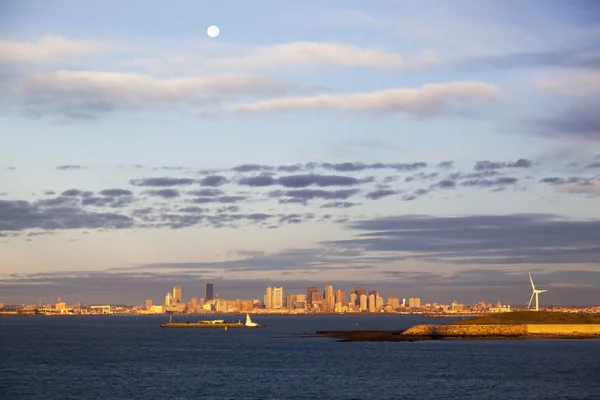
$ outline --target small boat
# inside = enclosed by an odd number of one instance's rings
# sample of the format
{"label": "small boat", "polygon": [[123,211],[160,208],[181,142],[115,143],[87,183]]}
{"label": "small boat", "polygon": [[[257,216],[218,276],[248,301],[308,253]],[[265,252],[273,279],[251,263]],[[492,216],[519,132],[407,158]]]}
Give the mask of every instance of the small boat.
{"label": "small boat", "polygon": [[259,324],[252,321],[249,314],[247,312],[246,321],[245,325],[248,327],[259,327]]}

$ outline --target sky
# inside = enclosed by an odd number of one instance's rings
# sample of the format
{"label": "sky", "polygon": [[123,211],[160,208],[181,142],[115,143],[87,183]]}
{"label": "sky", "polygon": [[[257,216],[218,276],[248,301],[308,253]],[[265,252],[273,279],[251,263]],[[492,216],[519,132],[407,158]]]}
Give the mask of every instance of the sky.
{"label": "sky", "polygon": [[[528,271],[541,289],[540,304],[600,305],[600,2],[512,0],[405,1],[397,0],[298,2],[266,1],[151,1],[1,0],[0,5],[0,302],[11,304],[57,301],[136,305],[149,298],[159,303],[174,284],[182,285],[184,298],[203,297],[204,282],[213,282],[218,296],[229,299],[262,299],[266,285],[284,286],[286,293],[304,293],[307,286],[331,284],[346,291],[358,286],[389,296],[420,297],[423,303],[498,301],[522,308],[531,294]],[[220,36],[211,39],[205,32],[210,24],[220,27]]]}

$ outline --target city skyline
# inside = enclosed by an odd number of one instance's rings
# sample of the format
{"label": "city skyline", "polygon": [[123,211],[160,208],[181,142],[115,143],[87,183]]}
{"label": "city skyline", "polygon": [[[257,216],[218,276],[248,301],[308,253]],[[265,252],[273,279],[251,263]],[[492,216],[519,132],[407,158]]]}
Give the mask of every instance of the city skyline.
{"label": "city skyline", "polygon": [[[535,2],[479,0],[462,0],[451,6],[442,1],[333,1],[304,8],[294,4],[271,1],[218,3],[182,1],[176,6],[153,0],[141,5],[110,0],[101,5],[73,2],[23,0],[9,3],[0,14],[0,144],[0,184],[0,303],[13,304],[56,298],[128,304],[166,300],[163,288],[181,284],[182,290],[206,296],[208,282],[215,285],[214,296],[248,298],[255,294],[261,300],[267,284],[300,292],[312,285],[349,289],[355,285],[395,294],[411,291],[432,301],[473,303],[482,299],[519,305],[527,302],[531,293],[527,272],[544,288],[544,304],[600,304],[600,77],[599,3],[584,0]],[[220,35],[212,39],[205,34],[207,26],[218,25]],[[179,21],[169,29],[160,21]]]}

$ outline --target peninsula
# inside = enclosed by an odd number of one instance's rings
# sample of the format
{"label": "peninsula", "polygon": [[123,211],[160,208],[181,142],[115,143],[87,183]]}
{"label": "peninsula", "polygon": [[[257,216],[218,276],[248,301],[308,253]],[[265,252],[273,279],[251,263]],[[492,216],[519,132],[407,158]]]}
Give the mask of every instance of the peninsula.
{"label": "peninsula", "polygon": [[417,325],[407,330],[377,330],[317,331],[314,336],[321,337],[334,337],[344,341],[374,341],[397,342],[432,340],[466,339],[471,340],[512,339],[600,339],[600,316],[587,315],[571,313],[535,311],[523,311],[492,315],[466,320],[457,321],[445,324],[431,324]]}

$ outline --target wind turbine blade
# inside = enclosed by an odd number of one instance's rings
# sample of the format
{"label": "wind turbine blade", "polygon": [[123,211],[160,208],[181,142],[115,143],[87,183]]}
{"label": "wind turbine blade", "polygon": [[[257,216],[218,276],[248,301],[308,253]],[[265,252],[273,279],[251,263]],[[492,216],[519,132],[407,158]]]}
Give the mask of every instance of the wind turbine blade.
{"label": "wind turbine blade", "polygon": [[535,294],[535,293],[536,292],[532,293],[532,295],[528,304],[527,310],[528,309],[529,311],[531,304],[531,303]]}
{"label": "wind turbine blade", "polygon": [[533,290],[535,290],[535,288],[531,275],[531,273],[529,273],[529,276],[530,280]]}

